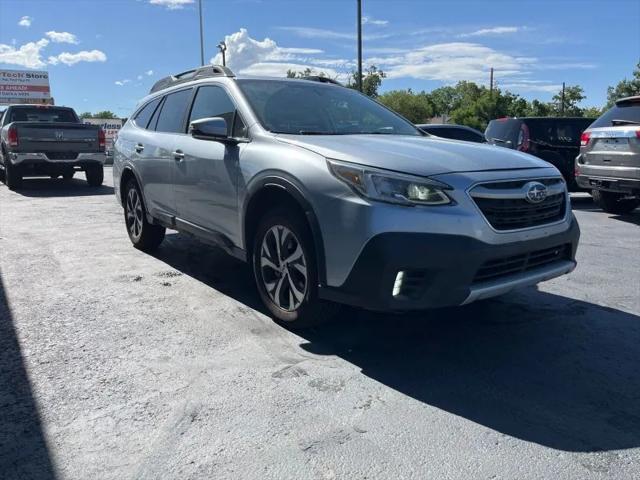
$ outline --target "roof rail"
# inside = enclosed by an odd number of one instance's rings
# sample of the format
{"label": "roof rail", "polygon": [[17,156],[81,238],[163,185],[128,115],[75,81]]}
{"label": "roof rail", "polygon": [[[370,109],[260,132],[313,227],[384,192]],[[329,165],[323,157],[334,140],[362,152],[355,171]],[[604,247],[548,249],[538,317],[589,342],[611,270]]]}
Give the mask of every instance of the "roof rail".
{"label": "roof rail", "polygon": [[207,65],[173,75],[168,76],[161,79],[154,84],[149,92],[150,94],[181,83],[208,77],[235,77],[235,75],[230,69],[225,66],[217,65]]}
{"label": "roof rail", "polygon": [[319,82],[320,83],[328,83],[340,86],[345,86],[339,82],[338,81],[328,77],[324,76],[305,76],[300,78],[304,80]]}

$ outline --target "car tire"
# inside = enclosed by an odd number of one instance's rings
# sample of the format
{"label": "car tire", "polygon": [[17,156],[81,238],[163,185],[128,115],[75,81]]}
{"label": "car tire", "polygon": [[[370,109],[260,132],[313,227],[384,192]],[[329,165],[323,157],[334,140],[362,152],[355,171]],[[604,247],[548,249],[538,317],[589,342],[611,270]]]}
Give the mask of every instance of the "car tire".
{"label": "car tire", "polygon": [[10,190],[16,190],[22,186],[22,174],[19,167],[14,165],[10,162],[6,162],[4,171],[5,175],[5,183]]}
{"label": "car tire", "polygon": [[144,202],[139,188],[137,184],[134,180],[130,180],[126,185],[124,199],[124,213],[125,223],[129,237],[134,247],[145,252],[151,252],[157,249],[164,239],[166,229],[159,225],[152,224],[148,222]]}
{"label": "car tire", "polygon": [[625,198],[624,194],[613,192],[598,190],[592,190],[591,194],[596,204],[603,210],[608,213],[615,214],[624,214],[629,213],[639,206],[640,206],[640,199],[634,198],[633,199]]}
{"label": "car tire", "polygon": [[94,166],[93,165],[86,168],[85,173],[88,185],[93,187],[97,187],[102,185],[104,178],[104,171],[102,165]]}
{"label": "car tire", "polygon": [[320,300],[318,296],[318,273],[314,246],[310,230],[304,218],[296,210],[283,208],[268,212],[260,220],[256,233],[252,253],[252,262],[256,284],[263,303],[276,321],[290,328],[307,328],[331,320],[339,309],[338,305]]}

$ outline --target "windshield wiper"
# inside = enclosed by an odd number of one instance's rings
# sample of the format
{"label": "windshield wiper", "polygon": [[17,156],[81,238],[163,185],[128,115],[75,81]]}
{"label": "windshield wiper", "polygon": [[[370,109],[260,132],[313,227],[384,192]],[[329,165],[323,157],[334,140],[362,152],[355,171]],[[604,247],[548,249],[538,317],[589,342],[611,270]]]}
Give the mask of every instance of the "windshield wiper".
{"label": "windshield wiper", "polygon": [[631,120],[618,119],[614,119],[610,121],[613,126],[624,125],[640,125],[640,122],[635,121]]}
{"label": "windshield wiper", "polygon": [[301,130],[297,132],[299,133],[297,134],[304,135],[338,135],[341,133],[335,132],[319,131],[305,130]]}

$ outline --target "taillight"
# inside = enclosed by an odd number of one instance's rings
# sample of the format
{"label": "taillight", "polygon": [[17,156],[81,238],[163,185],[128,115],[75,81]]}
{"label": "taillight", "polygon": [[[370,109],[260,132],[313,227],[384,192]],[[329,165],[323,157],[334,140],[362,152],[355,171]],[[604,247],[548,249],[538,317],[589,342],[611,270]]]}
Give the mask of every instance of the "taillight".
{"label": "taillight", "polygon": [[105,151],[106,145],[106,139],[104,130],[100,127],[98,131],[99,151]]}
{"label": "taillight", "polygon": [[529,129],[526,124],[522,124],[520,133],[518,139],[517,150],[524,152],[528,151],[530,147],[530,138]]}
{"label": "taillight", "polygon": [[18,132],[16,127],[15,126],[11,126],[8,130],[8,143],[9,147],[17,148],[19,144]]}
{"label": "taillight", "polygon": [[636,131],[636,137],[640,139],[640,129],[639,129],[637,130]]}
{"label": "taillight", "polygon": [[589,144],[591,136],[592,135],[588,132],[583,132],[581,135],[580,144],[581,146],[585,146]]}

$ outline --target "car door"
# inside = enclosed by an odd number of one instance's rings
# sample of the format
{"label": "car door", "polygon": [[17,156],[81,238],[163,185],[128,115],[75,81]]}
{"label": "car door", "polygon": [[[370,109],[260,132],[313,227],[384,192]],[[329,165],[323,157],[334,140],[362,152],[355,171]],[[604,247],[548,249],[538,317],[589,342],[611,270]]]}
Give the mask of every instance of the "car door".
{"label": "car door", "polygon": [[147,170],[145,188],[151,197],[157,201],[157,207],[156,214],[162,219],[171,224],[177,215],[176,188],[176,174],[177,164],[182,161],[182,157],[179,146],[186,135],[185,121],[192,94],[192,88],[186,88],[166,95],[162,103],[151,121],[148,128],[153,129],[153,140],[154,146],[152,154],[154,160]]}
{"label": "car door", "polygon": [[153,217],[164,219],[168,221],[175,215],[175,197],[173,187],[173,164],[160,161],[160,140],[154,130],[159,113],[162,108],[164,97],[158,97],[145,105],[136,115],[133,119],[134,128],[125,130],[120,136],[120,140],[129,154],[136,171],[147,209]]}
{"label": "car door", "polygon": [[[184,159],[177,164],[176,177],[176,189],[178,216],[180,220],[186,222],[206,235],[217,237],[221,235],[237,245],[240,239],[240,229],[237,212],[237,195],[239,172],[239,158],[245,144],[234,144],[211,140],[197,139],[189,135],[182,139],[180,147],[184,154]],[[188,122],[204,118],[219,117],[226,119],[229,136],[242,137],[246,136],[246,127],[228,93],[223,87],[214,85],[200,86],[195,94]]]}

